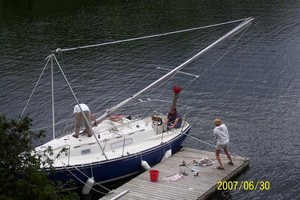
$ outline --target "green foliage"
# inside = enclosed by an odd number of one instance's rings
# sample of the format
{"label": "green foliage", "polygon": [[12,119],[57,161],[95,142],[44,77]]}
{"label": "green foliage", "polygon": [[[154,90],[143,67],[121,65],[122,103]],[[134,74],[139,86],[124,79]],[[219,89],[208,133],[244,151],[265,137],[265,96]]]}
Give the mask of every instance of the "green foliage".
{"label": "green foliage", "polygon": [[[40,139],[45,136],[43,131],[36,133],[30,131],[31,121],[27,116],[18,121],[12,120],[9,123],[4,116],[0,116],[0,171],[0,200],[30,199],[45,200],[50,200],[57,199],[61,200],[68,199],[79,199],[78,195],[71,191],[63,191],[59,185],[48,180],[47,175],[39,170],[41,166],[40,156],[37,154],[32,146],[32,142]],[[45,166],[52,166],[52,159],[48,159],[42,164]],[[51,153],[51,149],[47,149],[47,153]]]}

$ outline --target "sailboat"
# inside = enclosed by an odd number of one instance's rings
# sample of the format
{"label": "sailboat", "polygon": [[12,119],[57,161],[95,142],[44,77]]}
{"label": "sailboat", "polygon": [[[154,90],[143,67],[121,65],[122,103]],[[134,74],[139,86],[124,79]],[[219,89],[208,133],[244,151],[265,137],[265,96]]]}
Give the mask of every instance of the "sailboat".
{"label": "sailboat", "polygon": [[[182,147],[182,143],[190,132],[191,126],[183,115],[182,118],[182,123],[180,128],[172,129],[168,129],[165,123],[167,116],[161,113],[154,113],[144,118],[123,116],[119,116],[117,120],[111,118],[112,114],[129,103],[138,100],[139,97],[155,86],[165,81],[215,46],[252,24],[253,18],[250,17],[245,19],[237,26],[220,38],[160,78],[130,97],[111,108],[106,110],[103,114],[96,119],[98,126],[89,125],[93,133],[92,137],[81,136],[78,138],[72,137],[72,133],[59,137],[55,137],[55,127],[53,127],[53,139],[50,141],[35,148],[36,152],[40,153],[42,161],[49,157],[53,160],[54,174],[50,173],[50,168],[44,167],[41,170],[49,173],[49,179],[57,181],[65,182],[69,180],[74,180],[76,186],[82,186],[87,184],[96,182],[101,184],[115,181],[141,172],[149,169],[158,163],[163,161],[173,154],[179,151]],[[55,52],[47,57],[51,64],[55,62],[60,66],[56,58]],[[54,154],[45,156],[43,152],[50,147]],[[174,97],[180,92],[174,90]]]}

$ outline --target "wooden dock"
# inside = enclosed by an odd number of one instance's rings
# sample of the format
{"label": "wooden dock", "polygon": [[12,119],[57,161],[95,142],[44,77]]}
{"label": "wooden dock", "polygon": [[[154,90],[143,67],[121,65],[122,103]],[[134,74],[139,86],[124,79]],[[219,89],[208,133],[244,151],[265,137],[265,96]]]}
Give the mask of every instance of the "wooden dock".
{"label": "wooden dock", "polygon": [[[227,164],[228,159],[225,155],[221,154],[225,169],[223,170],[215,169],[218,165],[214,152],[210,152],[186,148],[184,148],[163,162],[156,165],[151,169],[159,170],[159,177],[157,182],[151,182],[150,179],[149,171],[146,171],[118,188],[114,190],[113,194],[107,195],[100,199],[103,200],[114,199],[124,191],[129,190],[126,194],[117,199],[124,200],[136,200],[151,199],[160,200],[172,199],[176,200],[181,199],[206,199],[217,191],[218,181],[223,180],[230,180],[249,167],[249,159],[237,156],[233,156],[234,166]],[[190,168],[179,166],[184,161],[188,164],[193,159],[207,158],[211,159],[214,163],[212,166],[200,167],[198,176],[194,175]],[[184,168],[188,174],[181,179],[173,181],[163,179],[180,173]]]}

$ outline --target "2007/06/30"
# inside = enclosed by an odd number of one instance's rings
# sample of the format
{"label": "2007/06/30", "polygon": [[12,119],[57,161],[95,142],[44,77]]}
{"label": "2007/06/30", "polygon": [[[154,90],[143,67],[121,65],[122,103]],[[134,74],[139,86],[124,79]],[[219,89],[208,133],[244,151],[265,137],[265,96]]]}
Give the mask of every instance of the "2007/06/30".
{"label": "2007/06/30", "polygon": [[251,190],[249,191],[256,190],[262,190],[260,191],[269,190],[270,188],[270,181],[240,181],[242,182],[236,181],[218,181],[218,185],[217,190]]}

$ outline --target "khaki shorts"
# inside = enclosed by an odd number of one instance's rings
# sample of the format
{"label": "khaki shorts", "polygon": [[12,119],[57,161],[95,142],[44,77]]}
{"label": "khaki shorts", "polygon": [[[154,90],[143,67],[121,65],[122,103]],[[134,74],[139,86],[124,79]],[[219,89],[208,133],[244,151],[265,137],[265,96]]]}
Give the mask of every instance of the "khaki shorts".
{"label": "khaki shorts", "polygon": [[223,150],[226,146],[227,148],[227,144],[222,145],[218,144],[220,145],[217,144],[215,148],[218,150]]}
{"label": "khaki shorts", "polygon": [[[91,134],[91,130],[90,130],[88,125],[84,119],[83,115],[80,111],[80,113],[77,113],[75,116],[76,121],[75,128],[75,135],[79,135],[80,129],[82,122],[84,122],[85,126],[85,131],[83,132],[87,132],[89,136]],[[90,123],[91,120],[91,116],[89,111],[84,111],[84,113]]]}

